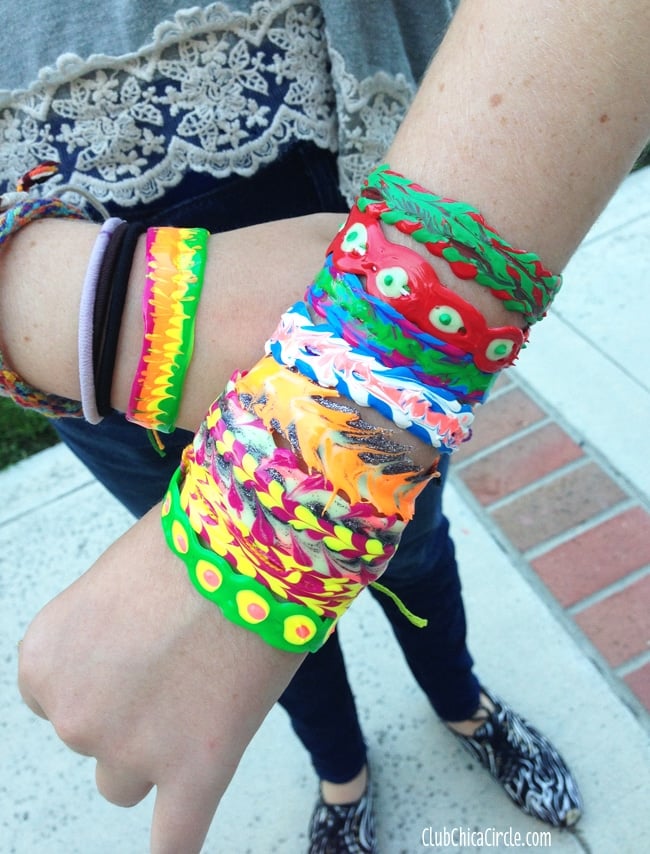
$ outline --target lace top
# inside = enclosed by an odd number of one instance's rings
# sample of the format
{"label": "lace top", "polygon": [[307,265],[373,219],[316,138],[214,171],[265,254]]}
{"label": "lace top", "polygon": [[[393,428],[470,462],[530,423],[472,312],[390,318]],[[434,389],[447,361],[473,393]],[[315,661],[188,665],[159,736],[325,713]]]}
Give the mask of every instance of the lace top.
{"label": "lace top", "polygon": [[[24,22],[32,7],[41,18],[41,0],[24,0],[3,13],[4,44],[21,44],[18,61],[0,74],[0,192],[10,189],[24,171],[45,158],[61,162],[61,182],[74,182],[105,202],[114,202],[126,208],[157,200],[190,169],[219,178],[232,174],[249,175],[275,158],[294,140],[308,140],[338,153],[342,193],[352,199],[363,177],[384,154],[412,98],[418,79],[451,18],[451,3],[377,0],[270,0],[215,2],[180,10],[174,0],[123,0],[91,9],[60,0],[36,29],[39,37],[24,39]],[[72,46],[77,52],[63,53],[62,46]]]}

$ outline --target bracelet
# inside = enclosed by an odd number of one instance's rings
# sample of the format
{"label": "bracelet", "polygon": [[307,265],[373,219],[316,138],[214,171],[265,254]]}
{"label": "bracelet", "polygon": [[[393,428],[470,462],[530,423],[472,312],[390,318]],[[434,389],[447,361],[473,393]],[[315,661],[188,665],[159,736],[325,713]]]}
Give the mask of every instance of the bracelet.
{"label": "bracelet", "polygon": [[470,405],[459,402],[450,390],[424,385],[408,374],[408,369],[387,367],[372,356],[351,347],[346,341],[331,334],[325,325],[314,325],[304,304],[299,303],[283,314],[280,322],[269,342],[269,351],[279,363],[296,369],[320,386],[335,388],[341,395],[351,398],[358,406],[371,406],[402,428],[443,453],[451,453],[462,442],[468,440],[473,416]]}
{"label": "bracelet", "polygon": [[115,230],[104,254],[99,274],[93,314],[93,378],[97,411],[100,417],[105,417],[110,411],[110,395],[114,365],[114,361],[105,369],[103,365],[106,351],[109,311],[114,289],[114,278],[116,263],[123,245],[125,235],[129,226],[127,222],[123,222]]}
{"label": "bracelet", "polygon": [[237,378],[236,388],[249,411],[261,419],[268,431],[278,433],[289,443],[294,453],[301,458],[309,471],[323,473],[331,486],[332,495],[345,495],[350,503],[367,502],[386,518],[396,515],[405,520],[413,516],[415,499],[436,469],[423,469],[411,460],[407,448],[395,440],[392,432],[365,422],[357,411],[343,401],[335,389],[322,387],[297,371],[281,366],[271,356],[265,356],[251,369]]}
{"label": "bracelet", "polygon": [[[16,194],[6,194],[2,199],[0,222],[0,246],[21,228],[36,220],[48,217],[83,219],[87,218],[80,209],[69,205],[58,198],[25,199],[25,194],[21,192]],[[0,394],[10,397],[21,407],[37,411],[49,417],[81,417],[83,413],[81,403],[58,395],[45,393],[33,387],[18,375],[6,362],[4,355],[0,351]],[[6,210],[7,203],[13,205]]]}
{"label": "bracelet", "polygon": [[472,355],[473,361],[480,370],[491,373],[513,364],[527,337],[526,333],[514,326],[490,328],[481,312],[474,306],[442,284],[432,267],[414,250],[391,242],[385,237],[378,219],[353,207],[345,225],[332,242],[330,249],[334,268],[364,278],[365,289],[369,294],[384,300],[408,320],[423,330]]}
{"label": "bracelet", "polygon": [[147,235],[147,273],[142,302],[144,326],[143,343],[139,363],[132,386],[126,419],[149,429],[168,433],[174,430],[187,370],[193,353],[195,317],[204,277],[209,233],[204,229],[170,228],[148,228]]}
{"label": "bracelet", "polygon": [[78,354],[81,400],[84,417],[91,424],[96,425],[103,419],[97,408],[95,389],[95,381],[93,360],[95,303],[101,268],[105,254],[117,227],[125,223],[120,218],[109,218],[103,225],[98,235],[92,250],[85,276],[80,301],[78,333]]}
{"label": "bracelet", "polygon": [[[225,543],[244,534],[243,549],[250,547],[249,528],[264,545],[259,563],[250,566],[264,581],[268,564],[284,566],[288,557],[291,571],[298,554],[303,566],[315,567],[317,563],[324,563],[330,576],[353,578],[365,585],[375,580],[393,555],[404,524],[396,515],[386,517],[379,514],[369,502],[352,504],[342,496],[335,496],[330,482],[319,472],[306,473],[296,455],[289,448],[279,448],[262,420],[250,411],[248,396],[238,394],[239,376],[235,376],[223,395],[209,409],[191,447],[186,450],[183,466],[187,485],[191,465],[204,470],[219,488],[216,493],[194,485],[202,476],[195,477],[186,490],[192,503],[202,490],[206,507],[218,503],[229,513],[224,522],[226,534],[216,528],[211,514],[193,513],[194,527],[205,542],[216,551],[223,553]],[[309,596],[314,592],[311,585],[300,595]],[[290,597],[298,587],[292,583],[292,590],[282,594]]]}
{"label": "bracelet", "polygon": [[138,239],[145,229],[140,223],[127,224],[119,228],[110,243],[100,274],[100,293],[106,294],[106,306],[96,304],[94,350],[93,359],[94,365],[97,408],[100,415],[104,417],[110,413],[112,384],[122,319],[134,253]]}
{"label": "bracelet", "polygon": [[356,275],[344,273],[334,268],[330,255],[325,265],[315,278],[304,299],[317,317],[322,317],[337,334],[353,345],[360,345],[384,363],[394,366],[407,365],[417,381],[430,386],[442,386],[452,391],[460,402],[472,404],[483,403],[496,378],[496,374],[480,371],[470,357],[452,345],[422,331],[385,302],[367,293]]}
{"label": "bracelet", "polygon": [[375,582],[394,553],[405,523],[395,516],[382,518],[368,503],[353,504],[332,493],[331,485],[321,475],[304,472],[297,457],[289,449],[278,448],[264,423],[247,408],[248,395],[238,391],[239,375],[235,375],[222,396],[210,408],[192,444],[186,448],[163,505],[163,526],[169,547],[184,560],[196,589],[220,606],[226,618],[258,632],[268,643],[292,651],[314,650],[320,647],[339,618],[364,587]]}
{"label": "bracelet", "polygon": [[335,619],[319,617],[305,607],[292,602],[280,602],[260,583],[236,571],[226,560],[202,545],[180,503],[179,482],[181,474],[180,468],[173,477],[162,505],[162,527],[168,547],[186,564],[190,580],[199,593],[217,605],[228,620],[258,634],[270,645],[287,651],[298,652],[316,651],[324,644],[335,625]]}
{"label": "bracelet", "polygon": [[494,296],[502,300],[506,308],[522,313],[527,323],[532,324],[542,318],[561,285],[561,276],[549,272],[534,253],[515,249],[487,224],[482,215],[470,205],[435,195],[382,164],[370,174],[356,202],[360,210],[380,218],[421,243],[433,254],[446,260],[459,278],[471,278],[490,289]]}

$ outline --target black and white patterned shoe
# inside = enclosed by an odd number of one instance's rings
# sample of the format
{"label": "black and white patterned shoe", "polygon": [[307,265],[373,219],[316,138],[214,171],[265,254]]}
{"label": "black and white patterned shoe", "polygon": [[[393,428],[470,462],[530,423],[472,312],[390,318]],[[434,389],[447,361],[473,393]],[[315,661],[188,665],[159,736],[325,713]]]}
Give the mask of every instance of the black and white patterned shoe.
{"label": "black and white patterned shoe", "polygon": [[525,812],[554,826],[567,827],[575,825],[582,813],[582,799],[576,783],[565,762],[547,738],[529,724],[497,697],[482,687],[482,690],[494,706],[494,712],[482,706],[479,711],[486,715],[485,721],[472,736],[465,736],[448,727],[464,746],[501,785],[512,800]]}
{"label": "black and white patterned shoe", "polygon": [[366,791],[359,801],[343,805],[331,805],[324,802],[321,795],[318,800],[311,818],[309,828],[309,854],[376,854],[376,840],[372,793],[370,781],[368,781]]}

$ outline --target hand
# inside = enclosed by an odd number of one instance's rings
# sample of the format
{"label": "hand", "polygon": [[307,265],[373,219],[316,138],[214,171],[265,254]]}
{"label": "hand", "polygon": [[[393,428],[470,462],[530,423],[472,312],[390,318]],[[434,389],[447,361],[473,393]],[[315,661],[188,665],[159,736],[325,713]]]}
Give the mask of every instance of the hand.
{"label": "hand", "polygon": [[20,690],[30,709],[51,721],[58,735],[73,750],[97,758],[96,784],[103,797],[120,806],[134,805],[157,785],[151,840],[152,854],[189,854],[199,852],[219,802],[250,739],[302,661],[302,656],[274,650],[254,634],[224,620],[216,607],[199,596],[187,580],[185,567],[166,547],[160,527],[160,508],[155,508],[120,539],[82,577],[47,605],[31,623],[20,649]]}

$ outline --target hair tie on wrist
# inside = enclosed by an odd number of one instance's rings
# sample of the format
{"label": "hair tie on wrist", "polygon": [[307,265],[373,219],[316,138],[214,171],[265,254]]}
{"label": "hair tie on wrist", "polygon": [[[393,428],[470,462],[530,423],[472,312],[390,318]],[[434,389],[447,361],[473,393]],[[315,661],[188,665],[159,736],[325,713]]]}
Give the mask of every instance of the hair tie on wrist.
{"label": "hair tie on wrist", "polygon": [[138,239],[145,230],[144,226],[138,223],[126,223],[117,228],[107,250],[100,272],[94,316],[94,326],[93,357],[97,410],[103,418],[111,412],[111,391],[120,330],[134,253]]}
{"label": "hair tie on wrist", "polygon": [[107,249],[116,230],[124,221],[118,218],[110,218],[103,224],[92,249],[85,275],[80,301],[78,335],[78,354],[81,400],[84,417],[90,424],[96,425],[103,420],[103,416],[99,413],[96,400],[94,367],[95,301],[101,269]]}

